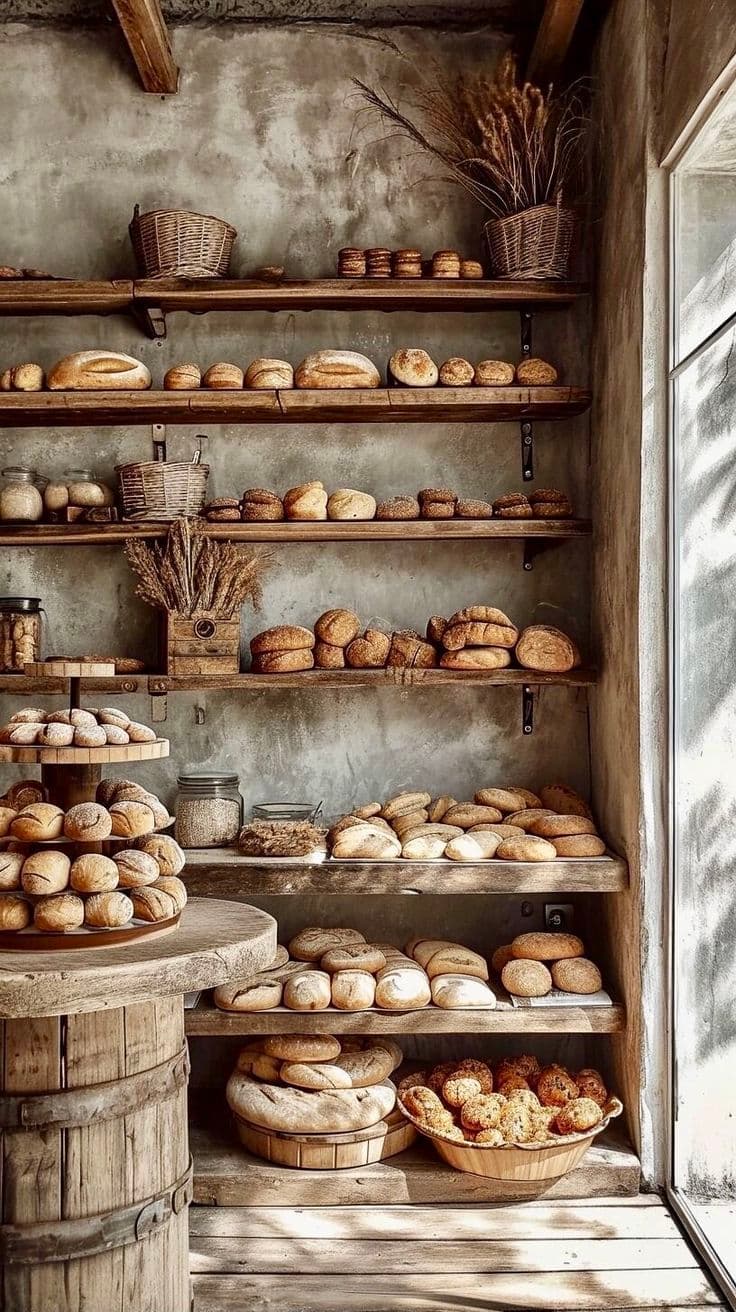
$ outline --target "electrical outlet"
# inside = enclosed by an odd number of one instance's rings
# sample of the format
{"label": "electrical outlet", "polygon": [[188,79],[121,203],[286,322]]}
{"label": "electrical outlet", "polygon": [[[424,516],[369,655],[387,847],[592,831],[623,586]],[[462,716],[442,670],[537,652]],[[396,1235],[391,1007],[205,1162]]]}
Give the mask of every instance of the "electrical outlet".
{"label": "electrical outlet", "polygon": [[548,930],[554,931],[569,932],[572,928],[574,917],[574,909],[572,904],[554,904],[550,903],[544,905],[544,915],[545,925]]}

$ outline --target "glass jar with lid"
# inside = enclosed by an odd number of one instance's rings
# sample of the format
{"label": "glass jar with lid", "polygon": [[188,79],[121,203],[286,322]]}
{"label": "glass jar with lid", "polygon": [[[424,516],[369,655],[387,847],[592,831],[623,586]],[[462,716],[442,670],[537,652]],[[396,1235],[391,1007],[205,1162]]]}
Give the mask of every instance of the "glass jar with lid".
{"label": "glass jar with lid", "polygon": [[184,849],[220,847],[230,845],[236,841],[243,819],[243,800],[239,790],[238,774],[221,772],[187,772],[179,775],[175,812],[175,838]]}
{"label": "glass jar with lid", "polygon": [[43,610],[40,598],[26,597],[0,597],[0,673],[22,673],[25,663],[41,660],[42,619]]}
{"label": "glass jar with lid", "polygon": [[38,485],[40,480],[35,470],[22,467],[8,467],[2,470],[0,489],[0,522],[35,522],[41,520],[43,513],[43,497]]}
{"label": "glass jar with lid", "polygon": [[323,803],[306,802],[292,802],[258,803],[254,804],[252,810],[253,819],[275,822],[296,821],[305,821],[315,824],[321,818]]}
{"label": "glass jar with lid", "polygon": [[70,469],[65,471],[63,480],[67,488],[69,505],[84,507],[95,507],[110,506],[114,504],[114,495],[111,488],[96,477],[90,469]]}

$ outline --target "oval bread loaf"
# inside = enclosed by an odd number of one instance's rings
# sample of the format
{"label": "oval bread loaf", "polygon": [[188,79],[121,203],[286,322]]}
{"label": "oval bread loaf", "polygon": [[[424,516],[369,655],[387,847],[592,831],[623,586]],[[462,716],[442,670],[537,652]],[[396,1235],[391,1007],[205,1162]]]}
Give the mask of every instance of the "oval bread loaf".
{"label": "oval bread loaf", "polygon": [[395,1103],[395,1086],[389,1081],[367,1088],[306,1091],[286,1086],[260,1084],[237,1069],[230,1078],[226,1088],[226,1098],[231,1109],[244,1119],[267,1129],[289,1133],[337,1133],[365,1129],[379,1122],[393,1110]]}
{"label": "oval bread loaf", "polygon": [[294,383],[297,388],[307,389],[316,388],[338,389],[361,388],[378,388],[381,381],[378,369],[367,357],[359,353],[345,350],[321,350],[307,355],[297,367],[294,373]]}
{"label": "oval bread loaf", "polygon": [[370,1009],[375,1003],[376,981],[373,975],[367,971],[352,969],[344,969],[332,975],[331,991],[332,1005],[340,1011],[358,1011]]}
{"label": "oval bread loaf", "polygon": [[446,836],[431,834],[423,835],[418,831],[405,840],[401,849],[401,855],[403,859],[426,861],[439,859],[444,856],[446,844],[449,840]]}
{"label": "oval bread loaf", "polygon": [[447,844],[445,850],[445,856],[454,861],[469,862],[492,859],[497,855],[498,849],[504,840],[494,833],[476,831],[451,839]]}
{"label": "oval bread loaf", "polygon": [[445,652],[440,659],[440,666],[445,669],[461,670],[482,670],[506,668],[511,665],[511,653],[509,649],[498,647],[470,647],[457,651]]}
{"label": "oval bread loaf", "polygon": [[557,673],[566,673],[580,664],[580,654],[574,642],[560,630],[547,625],[533,625],[524,629],[518,639],[515,651],[517,661],[522,667],[538,671]]}
{"label": "oval bread loaf", "polygon": [[339,945],[328,949],[321,959],[320,963],[321,969],[331,974],[346,970],[355,970],[375,973],[387,966],[386,959],[381,949],[375,945],[364,943]]}
{"label": "oval bread loaf", "polygon": [[370,494],[358,490],[342,488],[335,491],[329,496],[327,503],[327,518],[332,521],[367,521],[375,519],[377,504],[375,498]]}
{"label": "oval bread loaf", "polygon": [[11,894],[5,894],[0,897],[0,930],[18,932],[30,925],[33,915],[33,909],[31,905],[25,898]]}
{"label": "oval bread loaf", "polygon": [[592,834],[577,834],[550,840],[558,856],[570,858],[590,858],[604,855],[606,849],[604,841],[599,837]]}
{"label": "oval bread loaf", "polygon": [[269,979],[266,975],[262,974],[239,981],[231,981],[214,989],[214,1000],[217,1007],[224,1010],[236,1012],[257,1012],[281,1006],[283,986],[280,981]]}
{"label": "oval bread loaf", "polygon": [[548,809],[539,807],[531,807],[509,814],[505,818],[508,823],[516,826],[524,832],[530,832],[537,820],[541,818],[555,815],[556,813]]}
{"label": "oval bread loaf", "polygon": [[575,790],[564,784],[554,784],[544,786],[539,793],[542,806],[560,814],[568,814],[586,816],[592,819],[592,813],[587,803]]}
{"label": "oval bread loaf", "polygon": [[302,929],[289,941],[288,950],[291,957],[298,961],[317,962],[332,948],[354,943],[366,943],[363,934],[351,928],[339,927],[331,927],[327,928],[310,926]]}
{"label": "oval bread loaf", "polygon": [[432,1003],[444,1009],[481,1008],[493,1008],[496,1004],[496,996],[483,980],[461,974],[443,974],[435,977],[431,982]]}
{"label": "oval bread loaf", "polygon": [[513,959],[505,965],[501,973],[501,979],[504,986],[510,994],[526,997],[534,997],[545,996],[552,989],[552,976],[546,966],[541,961]]}
{"label": "oval bread loaf", "polygon": [[428,978],[423,970],[414,963],[408,967],[401,965],[389,965],[377,977],[375,1005],[381,1009],[394,1010],[411,1010],[428,1005],[431,1001],[431,992]]}
{"label": "oval bread loaf", "polygon": [[62,893],[56,896],[43,897],[36,904],[34,910],[34,924],[38,930],[46,932],[68,932],[80,928],[84,922],[85,906],[83,899],[75,894]]}
{"label": "oval bread loaf", "polygon": [[279,1078],[286,1084],[306,1089],[317,1090],[351,1088],[353,1084],[348,1073],[336,1065],[325,1063],[283,1063],[280,1068]]}
{"label": "oval bread loaf", "polygon": [[21,874],[21,885],[27,894],[37,895],[60,893],[68,886],[71,864],[69,857],[63,852],[51,850],[42,850],[30,854],[24,862]]}
{"label": "oval bread loaf", "polygon": [[455,974],[478,978],[487,982],[489,975],[487,963],[481,955],[460,944],[455,944],[447,947],[441,948],[430,957],[425,966],[426,973],[431,980],[437,976],[445,974]]}
{"label": "oval bread loaf", "polygon": [[584,950],[583,941],[577,935],[560,932],[539,932],[523,933],[512,940],[511,947],[514,957],[543,961],[554,961],[566,958],[582,957]]}
{"label": "oval bread loaf", "polygon": [[291,976],[284,984],[283,1003],[287,1008],[298,1011],[312,1011],[323,1010],[330,1006],[331,998],[331,978],[327,972],[315,970]]}
{"label": "oval bread loaf", "polygon": [[0,890],[13,890],[21,887],[21,871],[25,858],[23,852],[0,851]]}
{"label": "oval bread loaf", "polygon": [[555,961],[551,968],[552,979],[555,987],[563,991],[578,994],[590,994],[598,992],[602,986],[602,975],[595,963],[584,957],[576,957],[571,959]]}
{"label": "oval bread loaf", "polygon": [[369,822],[361,822],[343,831],[336,838],[332,851],[333,857],[339,859],[390,860],[398,858],[401,852],[401,843],[398,837]]}
{"label": "oval bread loaf", "polygon": [[341,1042],[334,1036],[326,1034],[296,1034],[269,1035],[256,1045],[267,1054],[280,1060],[291,1062],[332,1062],[341,1052]]}
{"label": "oval bread loaf", "polygon": [[47,382],[48,390],[141,390],[151,387],[151,374],[145,365],[131,356],[122,353],[97,350],[89,350],[72,354],[58,361],[49,372]]}
{"label": "oval bread loaf", "polygon": [[497,849],[495,854],[498,860],[517,861],[547,861],[557,858],[557,853],[553,845],[546,840],[529,835],[522,837],[505,839]]}
{"label": "oval bread loaf", "polygon": [[478,790],[474,796],[474,802],[479,805],[486,805],[495,807],[504,814],[511,814],[526,809],[526,804],[523,795],[507,789],[491,787]]}
{"label": "oval bread loaf", "polygon": [[370,1087],[382,1083],[390,1077],[397,1063],[389,1048],[376,1043],[354,1052],[343,1052],[333,1063],[348,1076],[352,1087]]}
{"label": "oval bread loaf", "polygon": [[594,822],[586,817],[553,814],[540,816],[530,827],[528,832],[540,837],[552,840],[556,838],[577,835],[595,835],[596,832]]}

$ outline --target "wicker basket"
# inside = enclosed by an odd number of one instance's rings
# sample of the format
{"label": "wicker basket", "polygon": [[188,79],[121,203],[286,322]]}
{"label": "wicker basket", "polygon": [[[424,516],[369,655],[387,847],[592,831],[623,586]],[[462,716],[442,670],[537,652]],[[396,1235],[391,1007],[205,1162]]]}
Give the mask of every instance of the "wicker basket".
{"label": "wicker basket", "polygon": [[493,274],[502,279],[517,280],[563,280],[569,277],[572,244],[576,226],[575,211],[556,205],[540,205],[504,219],[491,220],[484,225]]}
{"label": "wicker basket", "polygon": [[154,461],[128,464],[116,467],[120,485],[124,520],[172,521],[181,517],[195,517],[199,515],[205,502],[209,466],[192,462],[163,462]]}
{"label": "wicker basket", "polygon": [[621,1114],[623,1106],[618,1098],[612,1096],[603,1109],[603,1120],[590,1132],[562,1137],[552,1137],[545,1145],[523,1144],[500,1147],[460,1142],[430,1131],[399,1102],[402,1113],[420,1132],[432,1141],[440,1157],[455,1169],[497,1180],[531,1186],[559,1178],[577,1166],[597,1135],[607,1128],[611,1120]]}
{"label": "wicker basket", "polygon": [[142,275],[151,279],[172,277],[201,278],[227,277],[232,249],[237,232],[231,225],[216,217],[182,210],[156,210],[141,215],[136,204],[129,232],[139,270]]}

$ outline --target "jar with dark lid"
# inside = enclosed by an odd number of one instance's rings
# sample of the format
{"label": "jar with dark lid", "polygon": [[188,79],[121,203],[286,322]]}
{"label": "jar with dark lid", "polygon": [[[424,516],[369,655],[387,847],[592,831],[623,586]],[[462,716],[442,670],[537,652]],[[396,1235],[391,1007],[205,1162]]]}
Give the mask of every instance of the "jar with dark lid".
{"label": "jar with dark lid", "polygon": [[27,597],[0,597],[0,673],[22,673],[25,663],[41,660],[42,610],[41,598]]}
{"label": "jar with dark lid", "polygon": [[187,772],[179,775],[176,808],[175,837],[184,849],[226,846],[235,842],[243,821],[243,800],[239,790],[238,774],[222,772]]}

